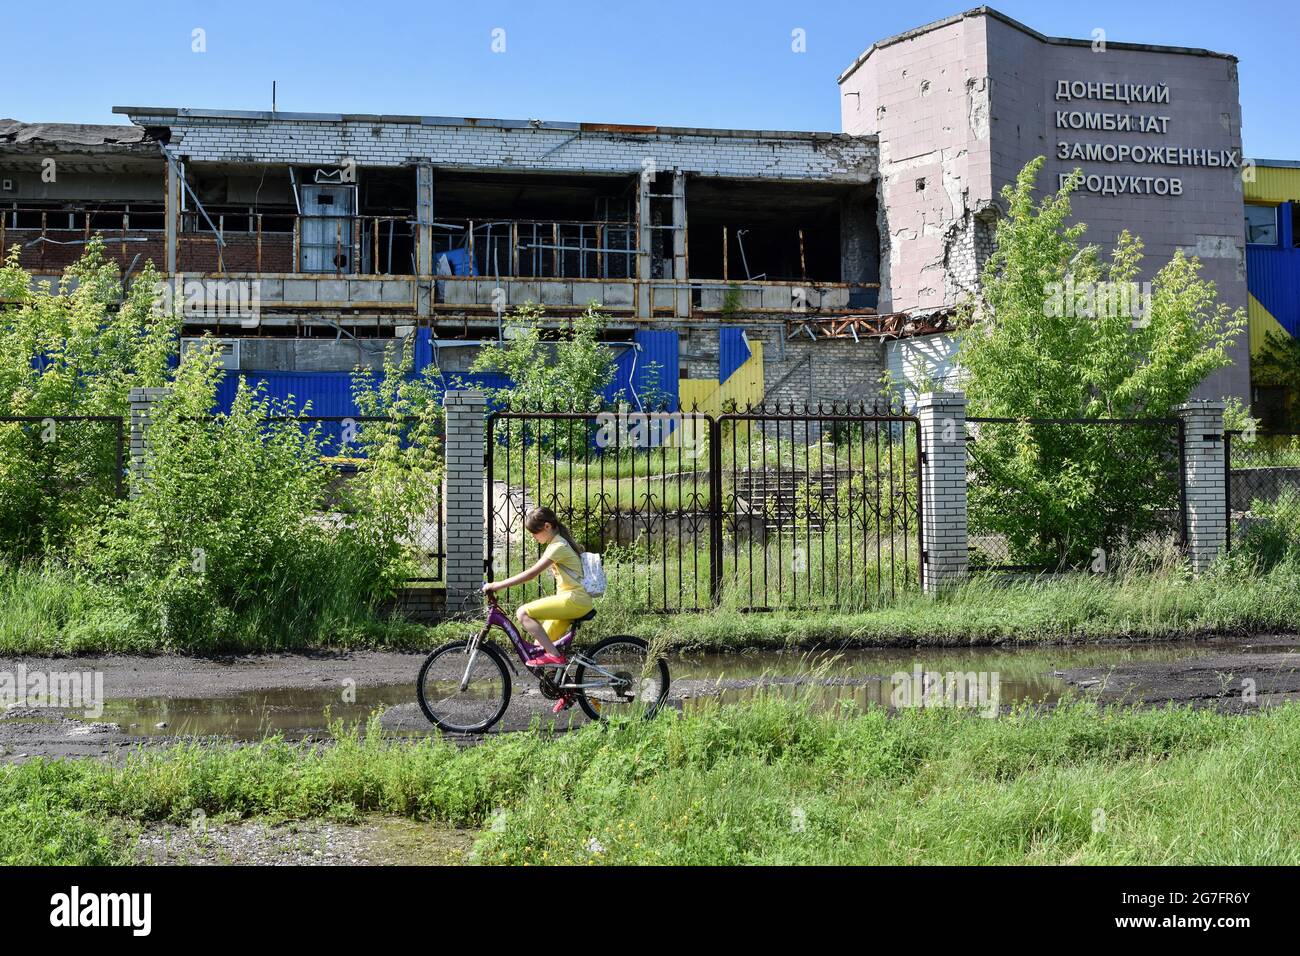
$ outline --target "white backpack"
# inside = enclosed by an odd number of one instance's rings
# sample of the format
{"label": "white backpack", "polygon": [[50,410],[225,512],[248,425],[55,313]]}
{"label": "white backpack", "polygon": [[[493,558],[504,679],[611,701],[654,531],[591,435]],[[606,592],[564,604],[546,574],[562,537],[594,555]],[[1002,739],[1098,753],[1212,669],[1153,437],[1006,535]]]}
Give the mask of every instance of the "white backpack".
{"label": "white backpack", "polygon": [[601,555],[585,550],[581,555],[583,573],[582,586],[590,595],[595,596],[603,594],[606,589],[606,576],[602,566]]}

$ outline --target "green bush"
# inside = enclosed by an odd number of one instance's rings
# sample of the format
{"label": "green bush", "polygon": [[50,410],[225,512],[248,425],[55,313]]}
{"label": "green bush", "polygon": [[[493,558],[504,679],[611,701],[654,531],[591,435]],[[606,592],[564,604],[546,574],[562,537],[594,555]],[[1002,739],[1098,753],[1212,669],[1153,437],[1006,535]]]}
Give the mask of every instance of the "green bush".
{"label": "green bush", "polygon": [[100,521],[102,509],[117,493],[118,474],[117,423],[54,421],[55,416],[126,416],[129,388],[164,385],[169,358],[176,348],[180,320],[156,307],[157,275],[150,264],[124,290],[115,264],[104,258],[101,238],[88,243],[84,256],[67,270],[57,291],[33,287],[30,275],[19,266],[16,247],[0,269],[0,312],[0,417],[37,417],[37,423],[0,423],[0,556],[15,560],[41,559],[62,552],[81,529]]}
{"label": "green bush", "polygon": [[300,410],[242,382],[229,413],[211,417],[220,372],[214,347],[190,351],[176,373],[171,397],[162,403],[151,424],[146,478],[134,479],[133,496],[117,505],[103,525],[83,535],[77,552],[84,565],[115,585],[145,628],[171,645],[192,650],[237,646],[300,646],[325,637],[350,634],[372,625],[377,607],[408,574],[411,558],[404,534],[432,505],[441,476],[435,429],[440,412],[426,381],[406,381],[408,366],[390,355],[383,378],[363,375],[357,386],[362,411],[386,418],[357,428],[358,474],[329,499],[335,470],[323,460],[320,425],[271,419],[297,416]]}

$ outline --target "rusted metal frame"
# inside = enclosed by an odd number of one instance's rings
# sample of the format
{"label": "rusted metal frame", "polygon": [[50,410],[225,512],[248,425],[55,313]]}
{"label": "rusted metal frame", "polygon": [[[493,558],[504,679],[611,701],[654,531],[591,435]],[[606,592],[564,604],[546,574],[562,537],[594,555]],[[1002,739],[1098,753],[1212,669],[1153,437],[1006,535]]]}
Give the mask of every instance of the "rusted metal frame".
{"label": "rusted metal frame", "polygon": [[359,213],[359,190],[354,186],[354,203],[355,215],[349,218],[351,228],[350,241],[350,253],[349,274],[357,275],[362,274],[362,257],[361,252],[363,245],[364,218]]}

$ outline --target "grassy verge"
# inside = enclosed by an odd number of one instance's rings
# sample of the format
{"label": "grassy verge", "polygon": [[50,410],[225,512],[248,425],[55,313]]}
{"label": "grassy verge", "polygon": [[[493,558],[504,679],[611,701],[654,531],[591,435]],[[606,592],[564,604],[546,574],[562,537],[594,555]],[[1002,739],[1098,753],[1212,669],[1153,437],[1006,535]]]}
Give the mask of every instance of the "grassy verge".
{"label": "grassy verge", "polygon": [[[0,655],[181,652],[185,653],[252,652],[329,647],[420,647],[428,643],[428,628],[397,618],[392,618],[328,595],[312,603],[322,589],[319,583],[276,596],[268,595],[236,620],[231,614],[192,641],[181,642],[157,633],[155,625],[142,621],[121,593],[88,577],[55,567],[16,566],[0,563]],[[298,635],[290,636],[274,623],[295,615]]]}
{"label": "grassy verge", "polygon": [[0,862],[114,863],[131,858],[131,830],[150,821],[190,822],[195,816],[356,819],[376,812],[483,828],[473,858],[488,863],[960,863],[1271,864],[1300,863],[1300,707],[1293,704],[1246,719],[1183,709],[1099,712],[1089,704],[1072,704],[1045,715],[1022,712],[992,721],[952,710],[911,711],[893,719],[878,710],[844,717],[814,713],[801,701],[771,699],[623,726],[594,726],[554,739],[527,733],[495,738],[468,750],[435,740],[413,743],[344,734],[335,747],[315,748],[272,740],[246,748],[189,746],[135,754],[123,768],[87,761],[35,761],[0,772]]}
{"label": "grassy verge", "polygon": [[[849,613],[820,610],[750,613],[725,606],[705,612],[649,613],[613,594],[597,600],[598,616],[585,632],[588,639],[616,633],[635,633],[680,648],[723,650],[841,644],[862,646],[995,644],[1012,641],[1167,640],[1212,633],[1293,632],[1300,628],[1300,565],[1287,561],[1263,572],[1226,561],[1210,573],[1195,578],[1175,567],[1105,576],[1084,576],[1006,584],[979,577],[937,598],[911,593],[875,609]],[[463,634],[474,625],[452,620],[431,628],[360,613],[337,625],[338,617],[320,616],[320,627],[302,643],[288,643],[271,631],[250,626],[237,629],[245,636],[237,646],[179,646],[144,632],[111,591],[95,583],[50,572],[11,569],[0,574],[0,654],[18,654],[168,651],[254,651],[317,647],[357,648],[366,647],[425,648]]]}
{"label": "grassy verge", "polygon": [[935,599],[914,592],[878,609],[849,614],[820,611],[792,613],[745,613],[724,608],[701,615],[645,616],[637,632],[662,633],[675,645],[708,649],[796,646],[819,642],[872,646],[907,644],[940,645],[994,644],[1010,641],[1044,642],[1105,639],[1166,640],[1212,633],[1287,632],[1300,628],[1300,569],[1281,565],[1262,575],[1225,566],[1197,579],[1177,569],[1106,577],[1081,576],[1006,584],[981,576]]}

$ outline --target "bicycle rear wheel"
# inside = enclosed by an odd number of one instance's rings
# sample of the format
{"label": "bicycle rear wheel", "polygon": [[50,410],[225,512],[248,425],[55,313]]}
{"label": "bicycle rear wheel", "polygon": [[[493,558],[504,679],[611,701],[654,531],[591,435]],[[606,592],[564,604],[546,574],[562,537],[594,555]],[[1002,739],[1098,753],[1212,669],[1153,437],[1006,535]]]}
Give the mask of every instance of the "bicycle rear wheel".
{"label": "bicycle rear wheel", "polygon": [[509,704],[512,686],[508,667],[497,648],[487,642],[477,642],[471,653],[471,641],[461,641],[446,645],[432,652],[421,668],[417,683],[417,694],[420,706],[426,717],[443,731],[454,733],[480,733],[486,731],[500,719]]}
{"label": "bicycle rear wheel", "polygon": [[630,636],[613,636],[602,641],[580,656],[581,661],[574,671],[574,682],[582,687],[578,697],[579,705],[592,720],[599,720],[614,714],[642,714],[647,718],[654,717],[668,695],[670,678],[666,661],[661,657],[652,657],[648,644],[642,639]]}

